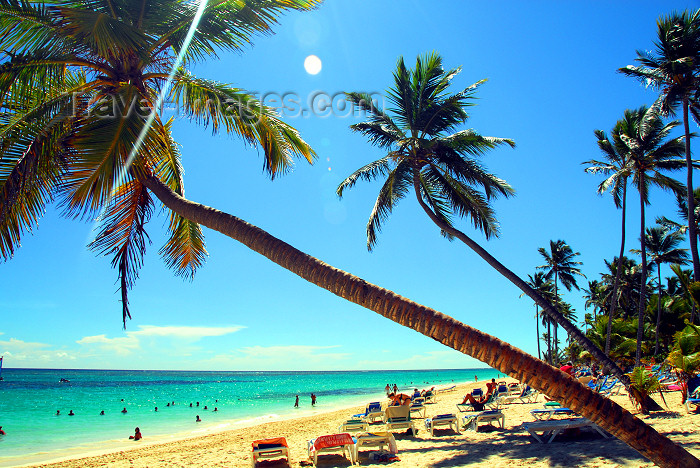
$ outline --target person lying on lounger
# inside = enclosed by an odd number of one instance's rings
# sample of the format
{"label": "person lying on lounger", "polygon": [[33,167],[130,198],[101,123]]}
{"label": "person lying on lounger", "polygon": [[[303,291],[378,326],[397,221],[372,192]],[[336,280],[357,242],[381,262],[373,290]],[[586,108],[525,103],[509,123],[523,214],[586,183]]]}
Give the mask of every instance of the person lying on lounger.
{"label": "person lying on lounger", "polygon": [[410,405],[411,403],[411,397],[408,395],[402,393],[398,394],[390,393],[389,397],[392,401],[391,406]]}
{"label": "person lying on lounger", "polygon": [[471,404],[475,411],[483,411],[485,408],[485,403],[491,398],[493,388],[489,388],[488,392],[484,395],[478,400],[471,394],[466,394],[461,404]]}

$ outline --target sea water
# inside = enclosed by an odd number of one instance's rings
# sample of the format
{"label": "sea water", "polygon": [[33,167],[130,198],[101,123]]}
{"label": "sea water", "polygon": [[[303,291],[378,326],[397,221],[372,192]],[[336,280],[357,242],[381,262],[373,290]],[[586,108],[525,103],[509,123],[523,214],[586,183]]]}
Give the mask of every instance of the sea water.
{"label": "sea water", "polygon": [[[0,436],[0,466],[10,466],[103,449],[111,444],[118,449],[139,426],[147,441],[176,436],[190,436],[272,420],[303,416],[344,407],[357,406],[383,397],[385,384],[397,384],[400,390],[407,392],[415,388],[422,389],[496,377],[498,372],[492,369],[306,372],[212,372],[25,369],[2,369],[4,381],[0,381],[0,424],[8,435]],[[316,407],[311,406],[310,393],[317,395]],[[300,397],[300,408],[294,408],[296,394]],[[198,414],[203,422],[194,422]],[[67,415],[72,410],[75,416]]]}

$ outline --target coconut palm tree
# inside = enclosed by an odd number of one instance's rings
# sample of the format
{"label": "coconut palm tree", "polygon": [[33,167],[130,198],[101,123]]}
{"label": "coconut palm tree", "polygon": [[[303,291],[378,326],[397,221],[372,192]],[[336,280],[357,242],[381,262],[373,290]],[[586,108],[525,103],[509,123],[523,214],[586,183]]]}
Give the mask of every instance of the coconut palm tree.
{"label": "coconut palm tree", "polygon": [[[546,264],[536,267],[544,271],[546,280],[554,280],[554,292],[556,304],[560,304],[560,298],[558,292],[559,281],[570,292],[572,288],[579,289],[575,276],[578,275],[586,278],[577,265],[583,264],[573,259],[581,254],[573,251],[570,246],[562,240],[555,241],[551,240],[549,253],[544,248],[540,247],[538,251],[545,261]],[[557,343],[557,327],[555,324],[554,331],[555,353],[558,354]]]}
{"label": "coconut palm tree", "polygon": [[687,206],[688,226],[695,282],[700,278],[700,260],[698,253],[695,214],[695,205],[692,175],[693,169],[690,147],[689,110],[693,111],[694,117],[698,120],[700,89],[700,9],[693,11],[685,11],[660,18],[657,22],[657,40],[654,44],[656,48],[655,54],[638,50],[636,60],[642,66],[629,66],[618,69],[623,74],[636,78],[646,85],[662,91],[658,102],[663,114],[673,113],[680,103],[682,109],[685,139],[684,147],[687,176]]}
{"label": "coconut palm tree", "polygon": [[[677,193],[683,193],[685,187],[677,181],[661,173],[663,172],[680,170],[685,167],[685,161],[682,157],[684,146],[682,136],[664,141],[672,129],[679,125],[678,120],[664,124],[658,113],[658,109],[642,106],[638,109],[625,111],[624,117],[620,122],[620,138],[626,148],[625,152],[629,155],[633,172],[632,183],[639,193],[640,209],[641,278],[640,297],[638,307],[638,320],[639,324],[636,363],[636,367],[640,365],[641,355],[644,310],[646,306],[646,293],[647,269],[645,229],[645,209],[649,202],[649,188],[654,186]],[[693,161],[693,167],[697,167],[697,162]]]}
{"label": "coconut palm tree", "polygon": [[[534,290],[544,297],[551,297],[552,293],[552,283],[546,280],[542,272],[536,272],[535,275],[528,275],[529,280],[528,283]],[[542,358],[540,343],[540,337],[539,324],[541,319],[549,325],[550,321],[546,315],[541,316],[538,303],[534,303],[536,311],[535,317],[536,325],[536,332],[538,351],[538,358]],[[551,356],[551,343],[549,339],[549,333],[546,340],[548,347],[548,356]],[[551,360],[547,362],[551,364]],[[522,293],[520,297],[524,295]]]}
{"label": "coconut palm tree", "polygon": [[560,325],[598,361],[623,381],[627,381],[624,373],[574,325],[523,280],[494,257],[473,239],[453,224],[453,217],[466,218],[488,239],[498,234],[498,226],[490,201],[498,196],[510,197],[514,190],[504,181],[486,171],[477,158],[497,146],[514,146],[513,140],[503,138],[482,136],[473,130],[457,130],[469,118],[465,108],[472,105],[474,92],[485,80],[480,81],[455,94],[448,93],[449,82],[459,73],[460,69],[444,70],[440,55],[433,53],[417,58],[415,69],[408,70],[402,56],[399,60],[394,75],[394,86],[388,90],[388,100],[394,107],[389,114],[373,103],[370,95],[363,93],[348,93],[347,98],[356,108],[369,114],[370,120],[353,125],[351,129],[366,136],[371,143],[386,151],[385,156],[360,168],[339,184],[337,191],[339,198],[360,180],[385,179],[367,223],[367,246],[370,251],[375,244],[382,225],[400,201],[412,192],[421,208],[446,237],[460,240],[539,305],[551,319]]}
{"label": "coconut palm tree", "polygon": [[[646,229],[645,244],[648,250],[650,267],[657,266],[657,281],[658,285],[657,300],[657,304],[658,308],[657,312],[654,355],[657,355],[659,351],[659,332],[660,328],[662,304],[661,297],[662,292],[661,275],[661,264],[686,264],[688,258],[687,249],[678,248],[678,245],[683,241],[684,237],[681,233],[670,233],[659,227],[651,227]],[[633,249],[634,253],[641,253],[639,250]]]}
{"label": "coconut palm tree", "polygon": [[[664,466],[697,464],[696,458],[615,404],[594,393],[583,391],[560,372],[510,345],[437,312],[335,268],[309,256],[243,220],[183,198],[181,162],[167,124],[148,109],[164,89],[190,118],[236,134],[263,148],[265,169],[272,175],[281,174],[295,155],[312,160],[313,152],[293,129],[279,120],[276,114],[239,89],[190,76],[183,67],[187,64],[213,55],[216,50],[239,49],[257,32],[267,33],[278,14],[289,8],[308,9],[317,2],[287,0],[207,1],[196,4],[188,0],[152,1],[121,0],[53,1],[49,6],[17,0],[0,0],[0,48],[11,56],[0,68],[0,229],[4,257],[10,256],[23,231],[34,225],[47,202],[60,197],[70,214],[92,214],[105,210],[96,243],[114,254],[124,296],[145,251],[145,228],[155,195],[171,213],[172,235],[163,252],[174,268],[188,275],[201,263],[204,251],[198,224],[222,232],[308,281],[478,359],[507,374],[530,382],[532,386],[563,402],[628,443],[649,458]],[[109,115],[111,99],[120,104],[117,115]],[[174,67],[172,87],[166,81]]]}
{"label": "coconut palm tree", "polygon": [[593,310],[593,314],[591,318],[592,320],[596,320],[599,312],[604,312],[605,306],[605,286],[597,280],[593,280],[588,282],[588,289],[584,289],[584,294],[583,298],[585,299],[584,308],[586,311],[591,306]]}
{"label": "coconut palm tree", "polygon": [[[620,263],[624,257],[626,234],[626,208],[627,180],[631,173],[629,159],[626,155],[625,148],[619,133],[621,124],[619,121],[611,132],[612,142],[602,130],[594,130],[598,146],[603,153],[606,161],[591,160],[584,163],[592,165],[585,169],[589,173],[601,173],[607,176],[598,186],[598,193],[602,194],[610,190],[616,207],[621,209],[621,240],[619,258]],[[619,275],[622,270],[621,263],[618,267],[613,286],[608,309],[608,330],[604,350],[607,355],[610,351],[610,334],[615,312],[619,301],[618,289],[619,281]]]}

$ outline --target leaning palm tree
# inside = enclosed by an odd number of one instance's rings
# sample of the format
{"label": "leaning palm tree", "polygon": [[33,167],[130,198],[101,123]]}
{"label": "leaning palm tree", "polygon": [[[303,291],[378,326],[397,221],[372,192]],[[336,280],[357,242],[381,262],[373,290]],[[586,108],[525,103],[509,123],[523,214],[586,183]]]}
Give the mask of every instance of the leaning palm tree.
{"label": "leaning palm tree", "polygon": [[513,141],[504,138],[480,136],[475,130],[456,130],[469,118],[465,108],[473,105],[472,101],[475,91],[485,80],[480,81],[455,94],[448,93],[449,82],[459,73],[460,69],[445,70],[442,66],[442,59],[436,52],[417,58],[415,70],[408,70],[401,56],[394,74],[394,86],[388,90],[388,99],[394,107],[389,114],[378,107],[367,93],[348,93],[347,98],[360,110],[368,113],[371,120],[353,125],[351,129],[366,136],[370,142],[388,152],[385,156],[360,168],[339,184],[337,191],[339,198],[360,180],[370,181],[379,178],[385,178],[367,224],[367,248],[372,251],[382,226],[399,201],[412,192],[422,209],[447,238],[460,240],[539,305],[550,318],[560,325],[598,361],[624,382],[626,377],[619,367],[585,337],[577,327],[559,313],[556,308],[453,223],[453,217],[466,218],[488,239],[498,234],[498,225],[490,201],[499,196],[509,197],[513,194],[512,188],[504,181],[486,171],[477,158],[498,146],[514,146]]}
{"label": "leaning palm tree", "polygon": [[700,280],[700,258],[698,254],[695,214],[695,205],[692,175],[693,169],[690,147],[689,110],[693,110],[694,117],[698,120],[700,108],[700,37],[700,9],[693,11],[685,11],[660,18],[657,22],[657,34],[658,40],[654,43],[656,50],[654,54],[643,51],[637,51],[637,60],[642,66],[629,66],[619,69],[620,73],[637,78],[644,84],[661,91],[659,103],[664,114],[673,113],[680,103],[682,109],[685,139],[684,147],[688,189],[686,193],[689,236],[695,281]]}
{"label": "leaning palm tree", "polygon": [[[621,262],[624,257],[626,234],[626,207],[627,181],[631,173],[631,169],[624,145],[620,138],[619,130],[621,125],[619,121],[611,132],[612,142],[607,136],[604,131],[600,130],[593,131],[597,138],[597,143],[605,158],[605,161],[591,160],[584,163],[592,165],[585,169],[589,173],[601,173],[607,176],[598,186],[598,193],[602,195],[607,191],[611,192],[615,206],[621,209],[621,235],[620,252],[617,259]],[[620,275],[623,266],[619,263],[614,281],[608,309],[608,330],[604,350],[607,355],[610,351],[610,337],[615,311],[618,306],[619,299],[618,290]]]}
{"label": "leaning palm tree", "polygon": [[[646,229],[645,240],[645,245],[648,250],[650,267],[657,266],[657,281],[658,285],[657,296],[657,312],[654,355],[657,355],[659,351],[659,332],[661,319],[662,305],[661,297],[662,293],[661,274],[661,264],[677,264],[682,265],[687,263],[688,255],[686,250],[677,247],[684,240],[684,236],[679,233],[670,233],[659,227],[651,227]],[[632,251],[636,253],[642,253],[638,250],[634,249]]]}
{"label": "leaning palm tree", "polygon": [[[581,254],[573,251],[570,246],[562,240],[554,241],[550,239],[550,248],[549,252],[544,248],[540,247],[538,251],[545,261],[545,264],[537,267],[537,269],[544,270],[546,280],[554,280],[554,292],[556,304],[560,304],[560,298],[558,292],[558,287],[559,281],[569,292],[573,288],[579,290],[576,280],[576,275],[586,277],[577,266],[583,264],[573,259]],[[557,338],[557,327],[555,324],[554,331],[555,354],[558,354]]]}
{"label": "leaning palm tree", "polygon": [[[3,258],[10,257],[22,233],[34,226],[48,201],[62,199],[69,214],[93,214],[104,211],[96,245],[114,256],[124,298],[145,252],[145,229],[155,195],[170,212],[173,234],[163,250],[168,262],[188,277],[203,260],[204,250],[199,224],[215,230],[238,241],[304,279],[482,361],[503,372],[526,381],[583,414],[662,466],[694,465],[697,459],[616,405],[591,392],[583,392],[561,373],[506,343],[309,256],[260,229],[236,217],[182,198],[182,171],[177,150],[167,124],[147,109],[157,107],[159,93],[169,93],[191,119],[237,134],[263,149],[265,170],[271,175],[283,173],[295,155],[311,159],[314,153],[292,128],[280,121],[275,113],[238,88],[191,77],[184,68],[188,63],[214,55],[216,50],[237,49],[245,45],[256,32],[268,32],[277,15],[288,8],[310,8],[317,2],[296,0],[202,1],[198,5],[189,0],[53,1],[49,4],[16,0],[0,0],[0,47],[10,58],[0,66],[0,234]],[[110,99],[125,104],[115,116],[105,112]],[[173,69],[172,88],[167,83]]]}
{"label": "leaning palm tree", "polygon": [[[685,160],[681,157],[684,149],[683,136],[664,141],[668,136],[672,129],[679,125],[678,120],[664,124],[656,108],[643,106],[635,110],[626,110],[623,118],[620,122],[620,138],[626,148],[625,152],[629,155],[633,172],[632,183],[639,193],[640,211],[640,226],[641,283],[639,291],[640,295],[638,307],[638,325],[636,366],[640,366],[643,335],[644,313],[646,305],[646,294],[647,269],[645,229],[645,208],[649,203],[649,188],[654,186],[677,193],[683,193],[685,187],[679,182],[663,174],[662,172],[682,170],[685,166]],[[693,167],[697,167],[697,162],[693,161]]]}

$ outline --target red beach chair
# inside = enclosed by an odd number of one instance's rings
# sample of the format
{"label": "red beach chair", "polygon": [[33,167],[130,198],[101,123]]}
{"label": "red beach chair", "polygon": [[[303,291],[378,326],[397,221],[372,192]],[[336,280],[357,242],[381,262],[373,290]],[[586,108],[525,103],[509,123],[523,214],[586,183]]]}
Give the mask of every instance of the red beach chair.
{"label": "red beach chair", "polygon": [[285,437],[280,437],[278,438],[274,438],[258,440],[252,442],[253,453],[252,466],[254,467],[259,459],[264,458],[272,458],[285,457],[289,465],[289,450]]}

